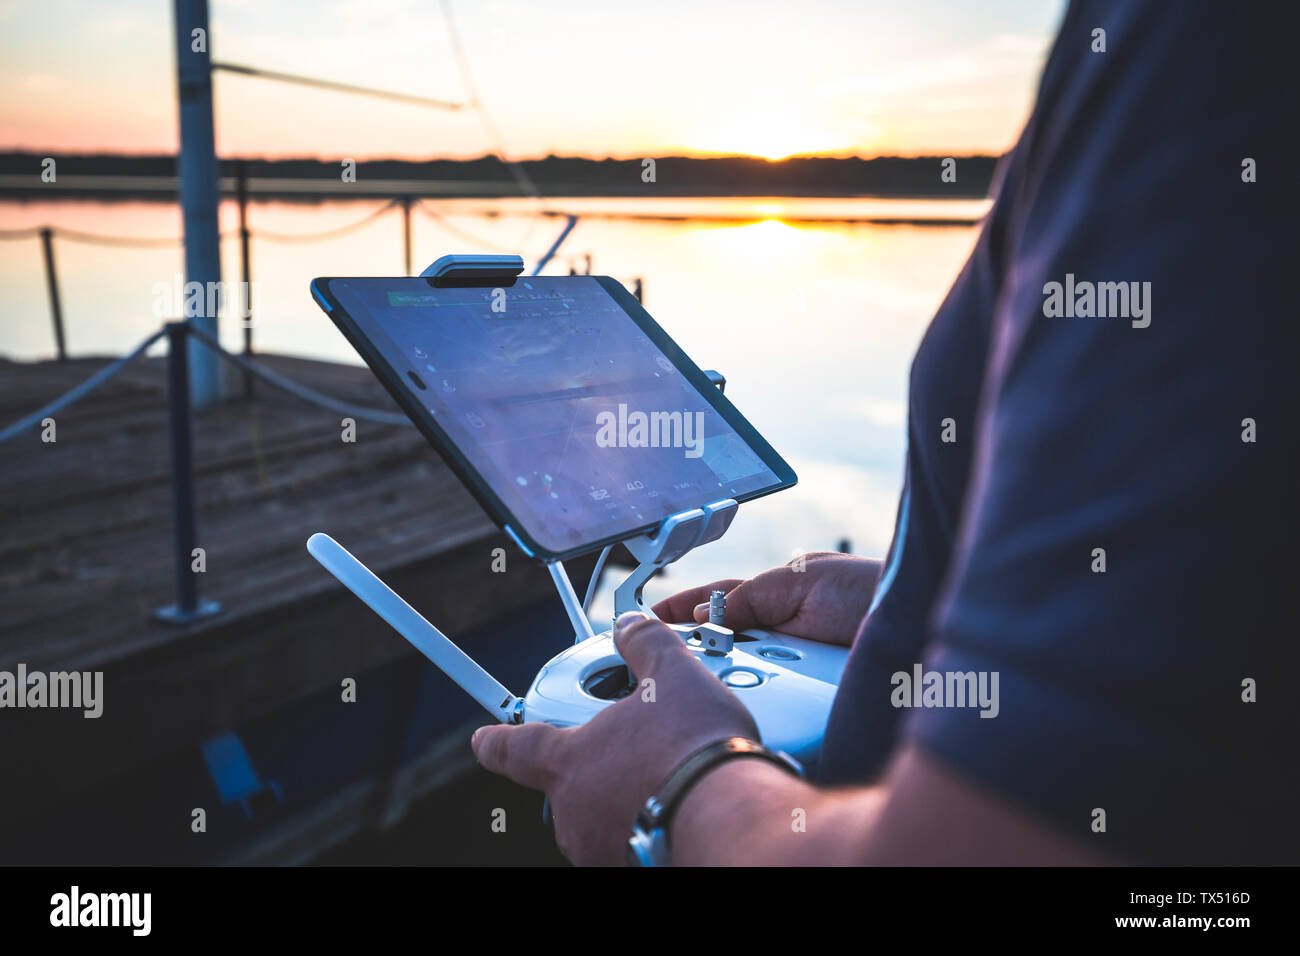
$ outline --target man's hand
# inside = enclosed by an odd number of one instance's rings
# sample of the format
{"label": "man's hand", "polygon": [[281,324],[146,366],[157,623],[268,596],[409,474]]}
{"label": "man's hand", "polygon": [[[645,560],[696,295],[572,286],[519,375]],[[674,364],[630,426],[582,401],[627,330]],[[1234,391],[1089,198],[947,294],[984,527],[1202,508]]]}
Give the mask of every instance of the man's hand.
{"label": "man's hand", "polygon": [[654,611],[663,621],[687,623],[707,621],[709,593],[715,589],[727,591],[727,627],[737,632],[756,627],[833,644],[851,645],[870,604],[881,570],[881,561],[833,552],[814,552],[803,556],[801,571],[789,564],[768,570],[748,580],[729,579],[679,592],[654,606]]}
{"label": "man's hand", "polygon": [[[703,777],[685,796],[672,823],[673,862],[678,864],[813,865],[995,864],[1063,865],[1100,862],[1100,857],[1045,827],[907,743],[879,787],[820,790],[761,760],[729,761]],[[619,617],[614,641],[638,679],[638,691],[603,710],[584,726],[560,729],[546,724],[483,727],[476,731],[471,744],[482,766],[550,795],[558,848],[574,863],[604,865],[625,863],[625,846],[636,812],[687,755],[710,743],[735,735],[757,739],[757,729],[748,711],[665,625],[635,612]],[[791,827],[794,810],[806,821],[806,828]]]}
{"label": "man's hand", "polygon": [[547,724],[497,725],[480,728],[471,739],[474,752],[482,766],[531,788],[542,790],[550,797],[557,844],[568,859],[580,865],[608,865],[624,863],[626,842],[638,810],[684,758],[705,745],[735,735],[758,740],[758,730],[748,710],[687,648],[679,635],[660,622],[633,611],[617,619],[613,641],[638,682],[633,694],[604,709],[585,725],[562,729]]}

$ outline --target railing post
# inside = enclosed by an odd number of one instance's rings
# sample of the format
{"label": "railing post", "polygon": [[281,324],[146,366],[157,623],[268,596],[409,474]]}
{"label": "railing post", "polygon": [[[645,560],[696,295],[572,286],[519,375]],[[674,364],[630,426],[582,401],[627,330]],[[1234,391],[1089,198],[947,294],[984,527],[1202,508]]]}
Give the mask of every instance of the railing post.
{"label": "railing post", "polygon": [[218,613],[221,607],[216,602],[201,600],[198,593],[198,580],[192,567],[196,538],[194,475],[191,441],[191,422],[187,324],[182,321],[167,323],[168,359],[168,402],[170,441],[176,603],[156,610],[155,618],[168,624],[183,624]]}
{"label": "railing post", "polygon": [[412,276],[412,250],[411,227],[411,217],[412,197],[404,196],[401,201],[403,217],[404,253],[404,276]]}
{"label": "railing post", "polygon": [[[219,220],[219,169],[215,150],[210,61],[211,33],[209,29],[208,0],[173,0],[180,124],[180,149],[177,165],[180,204],[183,217],[186,281],[199,283],[205,292],[221,282]],[[207,408],[219,402],[222,396],[221,368],[217,357],[195,340],[191,340],[191,402],[194,408]],[[218,336],[218,315],[207,315],[205,310],[191,319],[195,325],[214,337]],[[195,44],[196,36],[203,36],[205,43]]]}
{"label": "railing post", "polygon": [[53,230],[47,226],[40,230],[49,297],[57,351],[58,361],[66,361],[67,357],[61,307],[53,248]]}
{"label": "railing post", "polygon": [[[242,285],[238,299],[243,327],[243,354],[249,357],[253,354],[252,333],[252,300],[250,254],[250,232],[248,227],[247,208],[248,201],[247,188],[247,162],[241,159],[237,165],[237,197],[239,212],[239,224],[241,251]],[[251,373],[245,370],[243,377],[244,394],[246,398],[252,398],[254,387],[254,379]]]}

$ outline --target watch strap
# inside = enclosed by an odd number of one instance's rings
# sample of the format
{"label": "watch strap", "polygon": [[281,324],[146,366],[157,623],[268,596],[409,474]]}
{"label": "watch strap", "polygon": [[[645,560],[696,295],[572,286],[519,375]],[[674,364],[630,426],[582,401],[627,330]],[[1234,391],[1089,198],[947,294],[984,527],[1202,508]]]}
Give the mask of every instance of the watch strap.
{"label": "watch strap", "polygon": [[[799,777],[804,777],[802,767],[787,754],[769,749],[759,742],[748,738],[736,736],[712,743],[693,752],[678,765],[657,792],[649,798],[637,814],[629,847],[629,861],[640,864],[662,864],[667,862],[667,831],[673,815],[688,792],[705,774],[728,760],[747,757],[766,760]],[[651,846],[657,848],[657,852],[646,853]]]}

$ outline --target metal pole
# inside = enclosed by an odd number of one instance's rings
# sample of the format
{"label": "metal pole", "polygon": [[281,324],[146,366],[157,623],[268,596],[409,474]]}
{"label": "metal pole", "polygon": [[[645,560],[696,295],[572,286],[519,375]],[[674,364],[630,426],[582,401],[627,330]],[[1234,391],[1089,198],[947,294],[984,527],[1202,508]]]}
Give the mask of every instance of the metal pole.
{"label": "metal pole", "polygon": [[53,230],[47,227],[40,230],[50,304],[56,344],[58,361],[63,361],[67,359],[62,315],[52,241],[53,237]]}
{"label": "metal pole", "polygon": [[[209,288],[221,279],[218,212],[219,195],[218,170],[214,141],[210,57],[210,36],[207,0],[174,0],[178,90],[180,108],[179,197],[183,215],[187,283],[201,283],[205,305]],[[208,407],[221,399],[221,381],[218,357],[193,339],[188,343],[193,373],[190,384],[191,403],[194,408]],[[218,316],[204,314],[187,318],[195,325],[215,337],[218,333]]]}
{"label": "metal pole", "polygon": [[[247,162],[241,159],[237,165],[237,195],[239,211],[239,224],[241,252],[242,285],[239,298],[243,328],[243,351],[245,356],[251,357],[253,353],[252,336],[252,303],[250,257],[249,245],[250,237],[247,214],[248,197],[247,192]],[[244,396],[252,398],[254,387],[254,378],[250,372],[245,371],[243,376]]]}
{"label": "metal pole", "polygon": [[189,362],[188,347],[196,344],[189,340],[186,322],[167,323],[168,357],[168,401],[173,512],[173,534],[176,604],[155,610],[155,618],[167,623],[182,624],[216,613],[221,608],[212,601],[199,601],[197,574],[192,568],[196,543],[195,497],[191,437]]}
{"label": "metal pole", "polygon": [[410,196],[402,197],[404,247],[404,270],[403,275],[408,276],[412,275],[412,252],[411,229],[411,214],[412,200]]}
{"label": "metal pole", "polygon": [[578,217],[570,214],[566,219],[566,224],[550,248],[539,261],[532,274],[539,275],[555,255],[578,221]]}

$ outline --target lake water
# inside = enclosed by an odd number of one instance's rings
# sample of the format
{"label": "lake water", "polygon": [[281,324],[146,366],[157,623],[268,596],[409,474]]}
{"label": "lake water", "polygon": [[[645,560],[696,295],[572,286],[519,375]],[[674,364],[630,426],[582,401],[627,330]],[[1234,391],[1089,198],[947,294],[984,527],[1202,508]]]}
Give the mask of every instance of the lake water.
{"label": "lake water", "polygon": [[[566,272],[590,253],[594,271],[626,282],[643,277],[646,308],[700,366],[724,372],[729,397],[797,471],[800,484],[791,490],[746,504],[725,538],[685,558],[645,591],[652,600],[677,587],[731,575],[744,576],[789,560],[795,552],[831,548],[847,537],[856,553],[880,556],[890,541],[902,471],[907,375],[912,351],[975,241],[975,226],[882,225],[841,221],[874,217],[942,219],[982,215],[986,203],[935,200],[707,199],[553,199],[549,208],[583,216],[547,273]],[[399,275],[403,260],[401,212],[392,209],[355,233],[310,245],[253,237],[254,348],[348,362],[359,361],[307,293],[314,275]],[[71,355],[120,354],[160,325],[153,308],[158,282],[171,283],[183,267],[180,247],[115,247],[55,240],[68,349]],[[416,271],[448,250],[521,252],[531,266],[558,236],[563,220],[538,216],[539,204],[523,199],[436,201],[441,222],[416,210],[411,217]],[[17,359],[48,358],[54,350],[39,240],[0,242],[0,354]],[[0,201],[0,231],[46,224],[90,233],[149,238],[180,235],[178,209],[163,203],[63,201]],[[256,203],[250,211],[251,229],[286,234],[318,232],[355,222],[382,203],[339,201],[316,204]],[[238,280],[237,210],[229,201],[222,205],[224,278]],[[241,325],[234,319],[222,322],[222,339],[232,351],[241,348]],[[610,607],[604,594],[596,611]]]}

